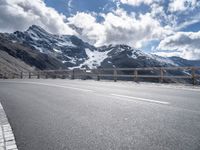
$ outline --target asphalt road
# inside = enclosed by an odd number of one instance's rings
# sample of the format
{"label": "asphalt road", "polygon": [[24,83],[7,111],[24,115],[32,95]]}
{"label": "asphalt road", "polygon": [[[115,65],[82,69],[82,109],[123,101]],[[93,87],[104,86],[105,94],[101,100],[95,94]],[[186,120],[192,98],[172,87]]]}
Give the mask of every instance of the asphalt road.
{"label": "asphalt road", "polygon": [[170,86],[149,84],[139,84],[128,82],[115,82],[68,80],[34,80],[0,80],[0,100],[4,108],[16,138],[17,145],[19,150],[83,150],[93,150],[97,149],[102,150],[114,149],[131,150],[200,150],[200,88]]}

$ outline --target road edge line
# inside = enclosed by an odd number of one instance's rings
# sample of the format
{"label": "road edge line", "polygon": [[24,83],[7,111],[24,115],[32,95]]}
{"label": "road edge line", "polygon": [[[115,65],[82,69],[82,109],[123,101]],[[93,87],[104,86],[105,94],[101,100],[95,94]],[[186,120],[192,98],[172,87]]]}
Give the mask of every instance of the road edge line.
{"label": "road edge line", "polygon": [[0,149],[7,150],[18,150],[14,135],[12,129],[8,120],[5,112],[3,107],[1,103],[0,104]]}
{"label": "road edge line", "polygon": [[116,94],[112,93],[114,94],[110,94],[113,96],[123,98],[133,99],[134,100],[147,102],[160,104],[169,105],[170,103],[165,101],[161,101],[150,99],[137,97],[122,95]]}

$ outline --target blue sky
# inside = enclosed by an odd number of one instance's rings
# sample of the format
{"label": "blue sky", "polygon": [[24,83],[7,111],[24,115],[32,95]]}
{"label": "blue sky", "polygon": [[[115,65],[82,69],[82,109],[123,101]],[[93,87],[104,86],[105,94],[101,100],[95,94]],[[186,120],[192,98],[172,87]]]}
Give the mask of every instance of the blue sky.
{"label": "blue sky", "polygon": [[[92,13],[92,12],[99,13],[107,13],[111,11],[112,10],[117,8],[117,2],[120,2],[120,0],[71,0],[44,0],[47,6],[51,7],[55,9],[60,13],[62,13],[67,16],[72,16],[76,14],[77,12],[81,12]],[[178,23],[182,23],[193,17],[193,16],[200,15],[200,9],[199,5],[194,6],[195,9],[192,11],[188,11],[188,9],[185,9],[182,13],[179,9],[177,12],[170,12],[168,9],[169,4],[170,0],[164,0],[162,4],[163,9],[164,8],[166,15],[174,15],[178,18],[176,20]],[[147,13],[151,11],[150,6],[143,3],[139,5],[131,5],[127,3],[121,3],[119,8],[123,8],[127,13],[131,13],[134,12],[138,14],[142,14]],[[186,26],[181,30],[183,31],[199,31],[200,29],[200,22],[198,21],[193,24]],[[185,0],[185,3],[189,2],[190,0],[189,1]]]}
{"label": "blue sky", "polygon": [[[92,12],[99,13],[104,12],[104,13],[108,12],[113,9],[116,9],[117,7],[117,1],[109,0],[45,0],[46,5],[54,8],[60,13],[62,13],[68,16],[75,14],[78,12]],[[138,7],[136,7],[128,5],[124,4],[126,5],[121,5],[121,7],[130,13],[133,12],[139,12],[143,13],[148,11],[149,9],[150,8],[146,5],[142,4]]]}
{"label": "blue sky", "polygon": [[200,0],[33,0],[35,1],[27,0],[20,0],[16,1],[10,0],[2,0],[0,7],[0,32],[13,32],[17,30],[26,30],[30,25],[35,24],[40,26],[54,34],[73,34],[79,37],[85,41],[98,47],[99,46],[113,44],[126,44],[150,53],[154,53],[163,56],[179,56],[188,59],[200,59]]}
{"label": "blue sky", "polygon": [[[56,9],[59,13],[63,13],[67,16],[71,16],[75,15],[80,12],[90,13],[94,13],[97,14],[96,16],[96,20],[97,22],[101,22],[102,20],[98,18],[98,14],[103,13],[108,13],[113,10],[120,8],[124,10],[127,14],[136,13],[136,17],[137,17],[142,14],[151,13],[152,10],[151,5],[153,5],[153,3],[146,3],[134,4],[134,0],[133,0],[129,2],[128,0],[123,2],[119,0],[45,0],[45,3],[50,7],[52,7]],[[197,14],[199,14],[200,16],[200,11],[198,2],[192,1],[183,1],[185,8],[182,7],[181,4],[177,3],[177,5],[178,6],[174,6],[174,8],[176,10],[170,11],[170,7],[169,7],[173,1],[167,0],[164,1],[160,2],[159,4],[163,9],[164,14],[167,16],[171,16],[175,18],[173,21],[169,19],[169,20],[165,19],[162,15],[158,14],[157,13],[157,18],[160,18],[160,21],[161,25],[165,26],[169,25],[172,26],[176,32],[198,32],[200,29],[200,20]],[[161,41],[158,39],[149,39],[151,40],[142,42],[142,46],[138,47],[147,52],[157,52],[156,49]],[[157,51],[162,53],[161,54],[167,50],[163,50]],[[172,53],[173,52],[177,50],[171,49]],[[196,19],[192,17],[196,17],[198,19]],[[176,51],[179,52],[179,50]],[[180,5],[179,7],[178,4]],[[165,53],[168,54],[170,53]]]}

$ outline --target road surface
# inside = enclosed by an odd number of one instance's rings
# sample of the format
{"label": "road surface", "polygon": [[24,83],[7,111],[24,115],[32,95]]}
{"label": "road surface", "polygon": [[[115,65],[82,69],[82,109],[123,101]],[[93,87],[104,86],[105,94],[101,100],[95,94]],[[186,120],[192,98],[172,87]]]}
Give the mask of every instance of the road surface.
{"label": "road surface", "polygon": [[0,80],[0,99],[12,128],[15,136],[17,145],[19,150],[77,150],[81,149],[88,150],[106,150],[110,149],[129,150],[179,150],[200,150],[200,88],[170,86],[155,84],[139,84],[128,82],[106,82],[102,81],[60,80],[26,79],[28,80]]}

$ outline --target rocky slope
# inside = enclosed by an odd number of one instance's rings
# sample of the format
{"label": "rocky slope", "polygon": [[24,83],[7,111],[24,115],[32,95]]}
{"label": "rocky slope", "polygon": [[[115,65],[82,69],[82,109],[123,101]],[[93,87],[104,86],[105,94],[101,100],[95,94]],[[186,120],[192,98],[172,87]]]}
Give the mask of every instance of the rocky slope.
{"label": "rocky slope", "polygon": [[19,75],[19,72],[23,72],[34,71],[35,69],[35,67],[32,67],[19,59],[16,58],[8,54],[7,52],[3,51],[0,50],[0,78],[3,77],[7,76],[7,74],[11,74],[15,75],[13,74]]}
{"label": "rocky slope", "polygon": [[17,41],[12,41],[14,40],[10,39],[10,35],[6,34],[0,34],[0,51],[2,54],[2,51],[7,53],[11,56],[21,61],[22,61],[28,65],[40,70],[47,69],[53,69],[66,68],[58,59],[49,55],[38,51],[29,45],[28,45],[25,43]]}

